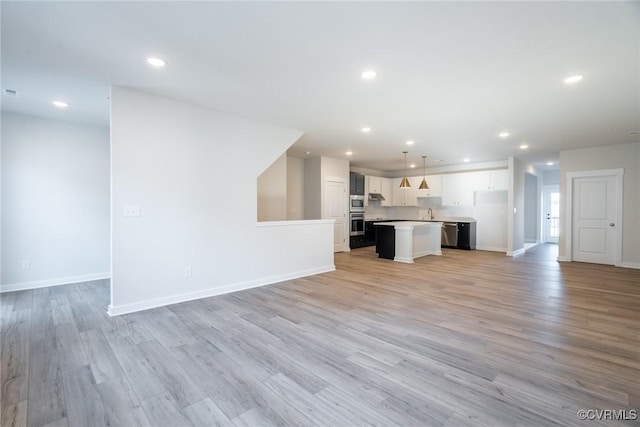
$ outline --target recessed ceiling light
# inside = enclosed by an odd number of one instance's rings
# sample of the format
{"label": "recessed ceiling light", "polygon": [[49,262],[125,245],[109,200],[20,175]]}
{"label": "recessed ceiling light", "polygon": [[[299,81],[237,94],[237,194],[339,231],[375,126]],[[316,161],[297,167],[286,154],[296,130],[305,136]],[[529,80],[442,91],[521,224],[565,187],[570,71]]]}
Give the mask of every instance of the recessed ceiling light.
{"label": "recessed ceiling light", "polygon": [[60,108],[67,108],[69,104],[63,101],[53,101],[52,103],[55,107]]}
{"label": "recessed ceiling light", "polygon": [[554,162],[547,162],[546,164],[547,166],[551,166],[554,165]]}
{"label": "recessed ceiling light", "polygon": [[406,142],[406,145],[413,145],[415,142],[412,140],[410,140]]}
{"label": "recessed ceiling light", "polygon": [[564,79],[564,82],[567,84],[571,84],[576,83],[582,80],[584,76],[582,75],[575,75]]}
{"label": "recessed ceiling light", "polygon": [[470,159],[469,158],[465,158],[464,157],[463,162],[468,163],[466,162],[470,162]]}
{"label": "recessed ceiling light", "polygon": [[309,155],[312,153],[309,151],[305,151],[305,155]]}
{"label": "recessed ceiling light", "polygon": [[511,134],[508,132],[501,132],[499,135],[499,137],[504,138],[508,137]]}
{"label": "recessed ceiling light", "polygon": [[374,70],[366,70],[361,74],[362,78],[370,80],[371,79],[375,78],[377,74],[376,73]]}
{"label": "recessed ceiling light", "polygon": [[518,147],[523,150],[524,150],[530,147],[526,144],[523,144]]}
{"label": "recessed ceiling light", "polygon": [[160,68],[165,66],[167,62],[162,59],[154,57],[148,57],[147,60],[147,62],[151,65],[155,67],[159,67]]}
{"label": "recessed ceiling light", "polygon": [[369,133],[371,130],[371,128],[369,127],[364,127],[360,130],[364,133]]}
{"label": "recessed ceiling light", "polygon": [[354,153],[352,151],[348,151],[345,153],[347,156],[350,156]]}
{"label": "recessed ceiling light", "polygon": [[412,163],[411,165],[410,163],[410,168],[415,168],[416,166],[416,165]]}

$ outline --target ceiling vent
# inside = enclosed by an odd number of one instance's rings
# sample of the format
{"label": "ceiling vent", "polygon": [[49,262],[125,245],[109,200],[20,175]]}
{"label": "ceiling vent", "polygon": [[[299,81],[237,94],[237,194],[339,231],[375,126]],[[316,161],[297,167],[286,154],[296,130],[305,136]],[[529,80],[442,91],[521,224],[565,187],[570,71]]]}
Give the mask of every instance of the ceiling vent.
{"label": "ceiling vent", "polygon": [[6,88],[4,89],[3,90],[3,95],[14,97],[18,97],[19,96],[18,91],[11,89]]}
{"label": "ceiling vent", "polygon": [[632,136],[636,136],[640,133],[637,131],[632,131],[627,133],[629,134],[627,135]]}

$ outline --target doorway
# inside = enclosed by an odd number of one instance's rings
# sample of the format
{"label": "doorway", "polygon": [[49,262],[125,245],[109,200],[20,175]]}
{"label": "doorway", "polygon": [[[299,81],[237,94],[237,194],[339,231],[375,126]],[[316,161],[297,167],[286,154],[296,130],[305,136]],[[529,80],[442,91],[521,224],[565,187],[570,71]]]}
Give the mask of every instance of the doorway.
{"label": "doorway", "polygon": [[344,251],[348,247],[346,238],[347,234],[347,208],[348,204],[347,193],[347,185],[345,180],[341,178],[326,177],[324,181],[324,219],[334,219],[334,252]]}
{"label": "doorway", "polygon": [[545,242],[550,243],[558,243],[560,232],[559,222],[560,212],[560,198],[559,185],[555,184],[553,185],[545,185],[543,191],[543,213],[544,217],[543,222],[543,237]]}
{"label": "doorway", "polygon": [[623,169],[618,169],[567,173],[567,204],[568,208],[567,217],[567,252],[570,256],[570,260],[593,263],[615,265],[621,265],[622,219],[622,187]]}

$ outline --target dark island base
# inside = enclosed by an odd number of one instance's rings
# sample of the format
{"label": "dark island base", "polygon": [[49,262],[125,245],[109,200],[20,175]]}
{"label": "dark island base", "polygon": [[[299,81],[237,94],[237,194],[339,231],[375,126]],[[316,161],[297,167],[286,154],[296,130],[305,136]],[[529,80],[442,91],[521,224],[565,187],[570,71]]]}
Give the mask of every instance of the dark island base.
{"label": "dark island base", "polygon": [[376,251],[379,258],[381,258],[393,260],[395,256],[395,228],[388,226],[376,226]]}

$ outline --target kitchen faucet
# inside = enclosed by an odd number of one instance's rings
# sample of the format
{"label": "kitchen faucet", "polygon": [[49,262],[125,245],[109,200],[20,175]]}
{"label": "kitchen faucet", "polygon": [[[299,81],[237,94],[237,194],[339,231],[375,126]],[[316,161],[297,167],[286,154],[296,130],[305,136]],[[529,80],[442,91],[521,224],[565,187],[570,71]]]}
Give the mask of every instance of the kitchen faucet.
{"label": "kitchen faucet", "polygon": [[432,208],[428,208],[427,215],[428,213],[429,219],[429,220],[433,220],[434,219],[433,212]]}

